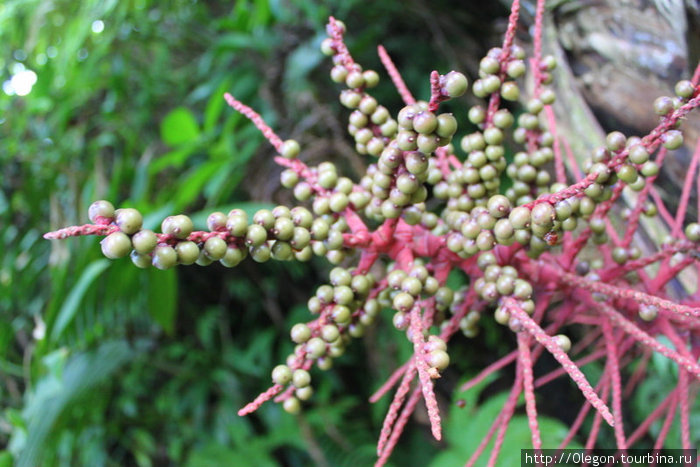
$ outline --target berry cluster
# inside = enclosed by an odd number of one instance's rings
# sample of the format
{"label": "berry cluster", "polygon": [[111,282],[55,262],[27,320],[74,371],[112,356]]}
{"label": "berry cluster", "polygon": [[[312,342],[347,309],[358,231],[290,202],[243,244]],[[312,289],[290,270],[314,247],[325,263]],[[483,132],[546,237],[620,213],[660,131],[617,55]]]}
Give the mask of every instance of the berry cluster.
{"label": "berry cluster", "polygon": [[[512,42],[519,9],[515,1],[503,47],[491,49],[480,63],[479,78],[472,84],[472,93],[488,102],[470,108],[465,116],[477,129],[459,141],[465,157],[458,157],[452,143],[459,117],[438,111],[441,102],[465,94],[469,82],[461,72],[431,73],[431,98],[427,103],[414,100],[384,49],[379,47],[380,56],[406,105],[394,117],[367,92],[379,83],[379,73],[356,64],[343,41],[345,25],[331,17],[321,51],[332,58],[331,80],[345,85],[339,100],[350,111],[348,127],[358,153],[371,157],[366,172],[358,182],[342,176],[330,161],[311,167],[299,159],[301,148],[295,140],[282,141],[256,112],[227,94],[227,103],[250,119],[277,150],[276,162],[285,168],[280,180],[303,205],[259,210],[250,219],[244,211],[214,212],[207,219],[208,231],[195,231],[191,219],[181,214],[164,219],[160,234],[142,228],[142,215],[133,209],[115,209],[108,201],[97,201],[89,207],[90,224],[46,234],[48,239],[90,234],[105,235],[101,249],[109,259],[127,256],[139,267],[169,268],[177,264],[205,266],[215,261],[232,268],[249,255],[254,260],[309,260],[313,255],[324,256],[335,266],[307,303],[313,319],[293,326],[289,335],[296,346],[285,362],[272,369],[272,386],[238,413],[247,415],[272,398],[294,414],[313,393],[310,370],[315,366],[323,370],[387,310],[391,310],[393,326],[413,344],[414,354],[373,396],[373,401],[397,386],[378,443],[379,464],[385,463],[421,396],[425,400],[434,437],[441,438],[440,416],[432,385],[450,363],[446,345],[457,332],[473,338],[487,315],[517,335],[518,349],[482,372],[466,386],[515,361],[516,377],[511,396],[482,446],[498,431],[505,432],[520,394],[524,392],[534,448],[541,448],[534,392],[533,363],[545,349],[563,366],[560,374],[568,374],[584,395],[583,417],[592,406],[597,417],[613,425],[619,448],[630,446],[622,421],[620,353],[638,347],[661,353],[681,366],[675,397],[687,401],[692,386],[700,379],[699,348],[692,339],[700,325],[700,297],[697,292],[678,302],[667,299],[666,284],[697,261],[700,225],[693,223],[682,229],[695,167],[691,170],[677,215],[671,216],[652,190],[667,150],[678,148],[684,141],[677,124],[700,103],[697,82],[683,81],[676,86],[676,96],[656,99],[652,108],[661,117],[658,127],[641,139],[613,132],[580,168],[572,163],[568,169],[579,180],[570,185],[556,131],[550,84],[557,60],[543,55],[537,39],[531,64],[535,88],[517,120],[503,102],[521,100],[520,83],[527,69],[525,50]],[[571,338],[560,332],[565,325],[584,326],[588,336],[575,352],[586,350],[609,363],[595,389],[567,354],[573,352]],[[670,237],[646,258],[632,242],[642,216],[660,216],[670,229]],[[623,213],[627,221],[620,235],[607,214],[625,189],[638,193],[637,201]],[[453,268],[466,272],[470,283],[455,291],[445,284]],[[588,244],[602,245],[599,256],[588,262],[578,256]],[[509,134],[520,149],[511,158],[504,147]],[[665,335],[674,345],[673,350],[657,342],[654,336]],[[680,417],[684,436],[690,433],[686,414]],[[540,31],[544,1],[539,0],[537,14]],[[700,149],[693,158],[693,168],[700,162]],[[659,263],[655,273],[644,268]]]}

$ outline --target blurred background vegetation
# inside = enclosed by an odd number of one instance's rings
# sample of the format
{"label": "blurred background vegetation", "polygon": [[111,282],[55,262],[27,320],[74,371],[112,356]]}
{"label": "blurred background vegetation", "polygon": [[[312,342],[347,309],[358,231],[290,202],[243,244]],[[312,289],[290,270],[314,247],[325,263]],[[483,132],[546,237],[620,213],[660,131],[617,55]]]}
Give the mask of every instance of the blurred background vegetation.
{"label": "blurred background vegetation", "polygon": [[[338,104],[336,86],[327,78],[329,66],[318,51],[329,13],[347,22],[348,43],[359,62],[382,73],[374,47],[384,43],[417,96],[427,97],[430,70],[474,70],[486,48],[497,43],[508,8],[498,3],[455,11],[453,1],[276,0],[204,1],[5,0],[0,6],[0,82],[0,235],[3,247],[0,271],[0,466],[235,465],[368,465],[374,462],[376,440],[388,401],[371,406],[366,399],[410,353],[406,340],[385,320],[326,373],[313,375],[316,393],[301,416],[288,416],[276,404],[267,404],[253,416],[238,418],[236,410],[269,385],[269,371],[292,350],[287,331],[294,323],[310,319],[304,303],[330,270],[326,262],[243,264],[236,269],[190,266],[167,271],[138,270],[128,260],[108,261],[102,257],[95,237],[52,242],[41,239],[46,231],[87,222],[87,207],[95,199],[108,199],[118,207],[134,207],[146,214],[145,227],[158,228],[164,216],[188,212],[202,228],[208,212],[294,203],[290,195],[278,189],[279,170],[272,162],[273,152],[251,124],[223,104],[225,90],[260,111],[283,138],[298,138],[310,163],[330,158],[355,177],[365,162],[355,154],[344,132],[346,114]],[[511,376],[489,382],[487,393],[493,395],[477,406],[479,391],[453,396],[456,383],[514,347],[508,333],[489,327],[474,341],[461,337],[452,356],[455,363],[437,389],[442,403],[451,415],[445,444],[433,442],[419,410],[391,461],[395,465],[462,465],[498,412]],[[564,396],[543,404],[543,411],[560,417],[543,421],[552,440],[561,439],[571,415]],[[515,418],[504,456],[530,444],[527,423],[522,415]],[[402,104],[386,79],[374,95],[390,109],[397,110]],[[448,404],[456,397],[466,397],[467,409]],[[452,108],[463,121],[466,101]],[[566,383],[554,390],[570,393]]]}

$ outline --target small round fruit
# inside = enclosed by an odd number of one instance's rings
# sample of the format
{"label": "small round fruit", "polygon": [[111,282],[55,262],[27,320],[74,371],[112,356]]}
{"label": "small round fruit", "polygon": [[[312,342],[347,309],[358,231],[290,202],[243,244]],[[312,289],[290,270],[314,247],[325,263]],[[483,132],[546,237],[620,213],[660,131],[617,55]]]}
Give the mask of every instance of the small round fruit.
{"label": "small round fruit", "polygon": [[94,223],[97,223],[98,218],[103,218],[110,221],[113,217],[115,212],[114,206],[108,201],[104,200],[99,200],[94,202],[89,206],[88,213],[89,220]]}
{"label": "small round fruit", "polygon": [[168,216],[161,224],[161,229],[164,234],[171,235],[178,239],[186,239],[192,232],[194,227],[190,218],[185,215]]}
{"label": "small round fruit", "polygon": [[273,370],[271,374],[272,380],[275,384],[285,385],[289,383],[292,379],[292,372],[290,368],[286,365],[277,365]]}
{"label": "small round fruit", "polygon": [[174,248],[170,246],[157,246],[154,252],[152,264],[157,268],[163,270],[168,269],[174,267],[177,263],[177,254]]}
{"label": "small round fruit", "polygon": [[140,212],[132,208],[123,208],[115,211],[115,222],[122,232],[126,234],[134,234],[142,227],[143,217]]}
{"label": "small round fruit", "polygon": [[446,75],[444,77],[444,81],[443,88],[449,97],[458,97],[462,95],[466,92],[468,85],[468,81],[466,77],[461,73],[455,71],[451,71]]}
{"label": "small round fruit", "polygon": [[122,258],[129,254],[132,248],[132,244],[130,238],[123,232],[119,231],[111,234],[104,238],[101,242],[101,250],[106,257],[112,259]]}
{"label": "small round fruit", "polygon": [[155,248],[157,244],[158,240],[156,235],[153,231],[145,229],[146,230],[141,230],[133,235],[131,239],[133,246],[134,250],[143,255],[151,253]]}
{"label": "small round fruit", "polygon": [[189,241],[182,241],[175,246],[175,250],[177,254],[178,262],[184,265],[190,265],[196,262],[197,259],[199,258],[200,250],[196,243]]}
{"label": "small round fruit", "polygon": [[216,236],[208,238],[204,244],[204,250],[206,254],[210,259],[215,260],[219,260],[223,258],[226,253],[227,245],[225,241],[219,237]]}

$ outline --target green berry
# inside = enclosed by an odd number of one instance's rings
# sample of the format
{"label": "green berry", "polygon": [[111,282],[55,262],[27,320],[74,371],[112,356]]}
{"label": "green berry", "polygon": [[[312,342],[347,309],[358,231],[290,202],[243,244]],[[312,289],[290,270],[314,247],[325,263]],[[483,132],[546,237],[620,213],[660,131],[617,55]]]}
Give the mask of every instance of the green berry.
{"label": "green berry", "polygon": [[200,250],[196,243],[189,241],[181,241],[175,246],[175,250],[177,255],[178,263],[185,265],[190,265],[196,262],[200,254]]}
{"label": "green berry", "polygon": [[518,85],[513,81],[505,81],[501,86],[501,95],[505,100],[512,101],[516,101],[520,98],[520,93]]}
{"label": "green berry", "polygon": [[290,139],[285,141],[280,149],[280,154],[283,158],[290,159],[294,159],[299,155],[300,151],[300,146],[298,142],[292,139]]}
{"label": "green berry", "polygon": [[667,96],[659,96],[653,103],[653,109],[656,114],[662,116],[666,115],[674,110],[674,106],[673,99]]}
{"label": "green berry", "polygon": [[685,229],[685,234],[688,239],[693,242],[700,242],[700,224],[694,222],[687,225]]}
{"label": "green berry", "polygon": [[267,233],[266,229],[262,226],[257,224],[252,224],[247,227],[247,231],[245,235],[245,241],[246,245],[255,247],[263,244],[267,239]]}
{"label": "green berry", "polygon": [[296,323],[292,328],[290,332],[291,338],[294,342],[298,344],[307,342],[311,337],[311,331],[307,325],[302,323]]}
{"label": "green berry", "polygon": [[214,261],[222,259],[226,253],[227,245],[225,241],[219,237],[215,236],[211,237],[205,241],[203,249],[207,256]]}
{"label": "green berry", "polygon": [[287,385],[292,379],[292,372],[290,368],[286,365],[278,365],[272,370],[271,377],[274,384]]}
{"label": "green berry", "polygon": [[143,219],[142,215],[136,209],[130,208],[124,208],[115,210],[115,222],[122,232],[129,235],[137,232],[142,227]]}
{"label": "green berry", "polygon": [[301,409],[301,405],[299,399],[295,397],[289,397],[288,399],[284,400],[283,404],[283,408],[286,412],[290,414],[295,415],[299,413]]}
{"label": "green berry", "polygon": [[207,226],[210,231],[222,231],[226,229],[226,225],[228,218],[224,213],[220,212],[214,212],[209,215],[207,219]]}
{"label": "green berry", "polygon": [[[221,264],[225,267],[235,267],[245,258],[247,254],[247,250],[243,248],[239,248],[235,246],[229,245],[226,250],[224,257],[219,260]],[[200,259],[207,256],[203,254],[200,257]]]}
{"label": "green berry", "polygon": [[311,379],[310,375],[308,371],[303,369],[295,369],[292,375],[292,384],[299,389],[310,385]]}
{"label": "green berry", "polygon": [[682,98],[691,98],[695,92],[695,87],[691,81],[687,80],[683,80],[676,83],[674,90],[677,95]]}
{"label": "green berry", "polygon": [[437,128],[438,124],[438,120],[436,116],[431,112],[427,111],[420,111],[414,116],[413,121],[413,129],[417,132],[421,134],[430,134],[434,132]]}
{"label": "green berry", "polygon": [[163,270],[168,269],[174,267],[177,263],[177,254],[174,248],[170,246],[161,246],[156,246],[153,256],[152,264],[157,268]]}
{"label": "green berry", "polygon": [[468,81],[466,77],[461,73],[454,71],[452,71],[445,75],[444,78],[443,88],[447,95],[452,98],[461,96],[466,92],[468,85]]}
{"label": "green berry", "polygon": [[133,245],[134,250],[140,254],[145,255],[150,254],[155,248],[157,244],[158,240],[157,236],[154,232],[150,230],[144,229],[136,233],[132,236],[131,241]]}
{"label": "green berry", "polygon": [[149,255],[145,255],[141,254],[134,250],[129,254],[133,264],[138,268],[145,269],[151,266],[151,258]]}
{"label": "green berry", "polygon": [[161,225],[161,229],[164,234],[171,235],[178,239],[186,239],[192,232],[194,227],[190,218],[185,215],[177,215],[175,216],[170,216],[163,220]]}
{"label": "green berry", "polygon": [[94,223],[98,222],[98,218],[103,218],[111,221],[115,213],[114,206],[108,201],[104,200],[100,200],[94,202],[89,206],[88,213],[89,220]]}
{"label": "green berry", "polygon": [[683,136],[681,132],[677,130],[670,130],[663,135],[662,135],[661,139],[665,148],[672,150],[680,148],[683,144]]}
{"label": "green berry", "polygon": [[122,258],[129,254],[132,248],[132,244],[130,239],[123,231],[118,231],[106,236],[101,242],[101,250],[106,257],[112,259]]}

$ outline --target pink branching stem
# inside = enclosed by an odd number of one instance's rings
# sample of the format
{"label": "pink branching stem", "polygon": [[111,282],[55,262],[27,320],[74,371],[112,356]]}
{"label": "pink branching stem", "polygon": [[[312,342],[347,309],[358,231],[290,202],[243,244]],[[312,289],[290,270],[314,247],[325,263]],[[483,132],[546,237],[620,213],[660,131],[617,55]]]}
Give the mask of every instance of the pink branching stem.
{"label": "pink branching stem", "polygon": [[[533,44],[534,78],[535,85],[534,92],[534,96],[535,98],[539,97],[543,80],[542,69],[542,44],[543,24],[545,1],[543,0],[538,0],[536,5]],[[550,106],[546,107],[551,110]],[[547,115],[548,120],[551,118]],[[550,125],[550,132],[552,128]]]}
{"label": "pink branching stem", "polygon": [[672,216],[666,207],[658,192],[655,187],[651,186],[650,193],[658,209],[658,212],[662,219],[669,225],[673,225],[674,220]]}
{"label": "pink branching stem", "polygon": [[333,41],[333,47],[338,55],[341,57],[343,65],[348,69],[351,69],[355,63],[343,40],[343,30],[338,24],[335,18],[331,16],[329,19],[329,23],[327,27],[327,32]]}
{"label": "pink branching stem", "polygon": [[657,306],[658,308],[668,310],[678,314],[689,316],[700,316],[700,308],[695,308],[680,304],[636,290],[620,288],[603,282],[593,281],[577,275],[562,271],[560,276],[563,282],[569,285],[586,290],[590,292],[601,293],[612,297],[624,299],[630,299],[639,303]]}
{"label": "pink branching stem", "polygon": [[700,81],[700,62],[696,67],[691,81],[696,87]]}
{"label": "pink branching stem", "polygon": [[694,182],[694,177],[700,157],[700,142],[699,140],[686,174],[678,207],[676,212],[676,216],[671,235],[675,237],[679,236],[682,230],[691,190]]}
{"label": "pink branching stem", "polygon": [[478,375],[464,383],[459,389],[460,392],[467,391],[478,384],[492,374],[498,371],[516,360],[518,356],[518,351],[513,351],[500,359],[484,368]]}
{"label": "pink branching stem", "polygon": [[627,398],[631,396],[632,392],[639,382],[641,382],[646,374],[647,367],[651,357],[653,353],[650,349],[646,348],[643,353],[636,368],[633,373],[628,380],[626,385],[623,391],[623,398]]}
{"label": "pink branching stem", "polygon": [[517,303],[514,299],[509,298],[504,300],[504,304],[513,316],[519,319],[526,331],[531,334],[534,338],[548,350],[567,372],[573,381],[577,384],[583,395],[602,416],[609,425],[614,426],[614,419],[608,407],[595,392],[586,378],[577,366],[572,362],[568,356],[559,346],[556,340],[544,332]]}
{"label": "pink branching stem", "polygon": [[628,444],[631,446],[635,444],[640,438],[646,434],[653,422],[655,422],[668,408],[667,416],[670,416],[672,421],[675,411],[677,402],[677,392],[674,390],[669,393],[666,397],[647,417],[642,423],[638,425],[634,432],[628,437]]}
{"label": "pink branching stem", "polygon": [[412,362],[410,361],[404,364],[393,372],[392,374],[382,386],[373,393],[369,399],[369,402],[374,403],[378,402],[391,388],[397,384],[402,377],[412,366]]}
{"label": "pink branching stem", "polygon": [[[653,176],[648,178],[645,185],[639,194],[634,208],[633,208],[627,221],[627,226],[623,237],[622,246],[626,248],[629,247],[638,228],[639,220],[645,207],[646,201],[649,195],[650,190],[657,176]],[[667,153],[663,150],[657,158],[657,162],[659,159],[663,160],[663,156]]]}
{"label": "pink branching stem", "polygon": [[[591,408],[592,407],[588,401],[585,401],[576,417],[567,434],[558,447],[558,449],[564,449],[571,442],[578,432]],[[608,378],[608,374],[604,372],[595,388],[596,391],[600,391],[600,389],[605,384],[607,384]]]}
{"label": "pink branching stem", "polygon": [[[549,373],[538,378],[534,383],[535,387],[538,388],[566,374],[566,370],[559,368],[554,370]],[[598,360],[606,355],[606,350],[600,349],[580,359],[575,361],[574,364],[580,368],[594,361]]]}
{"label": "pink branching stem", "polygon": [[[510,56],[518,22],[520,6],[520,0],[514,0],[511,6],[511,11],[509,16],[507,29],[505,34],[499,61],[502,63],[500,76],[502,79],[505,75],[505,70]],[[500,99],[500,94],[497,92],[493,92],[490,97],[485,120],[486,126],[490,126],[493,116],[499,107]]]}
{"label": "pink branching stem", "polygon": [[225,93],[224,97],[228,104],[230,106],[250,120],[260,130],[263,135],[272,145],[280,153],[283,142],[265,122],[260,115],[251,108],[237,100],[229,93]]}
{"label": "pink branching stem", "polygon": [[431,90],[431,95],[428,107],[429,112],[436,112],[438,108],[440,103],[444,101],[449,99],[449,96],[443,87],[443,82],[444,78],[435,70],[431,72],[430,78]]}
{"label": "pink branching stem", "polygon": [[[675,415],[676,409],[678,405],[678,398],[675,396],[667,412],[663,423],[656,440],[655,441],[653,449],[658,450],[662,449],[666,438],[669,432],[672,425]],[[671,395],[678,396],[674,391]]]}
{"label": "pink branching stem", "polygon": [[518,346],[523,375],[523,390],[525,398],[527,416],[532,437],[533,449],[538,450],[542,448],[542,444],[537,416],[537,411],[534,391],[532,361],[530,353],[529,340],[529,335],[522,333],[518,333]]}
{"label": "pink branching stem", "polygon": [[487,465],[489,467],[494,467],[500,453],[501,448],[503,444],[509,423],[514,413],[520,395],[522,391],[523,377],[523,372],[522,365],[518,364],[516,367],[516,376],[512,391],[503,408],[502,413],[502,417],[497,422],[500,426]]}
{"label": "pink branching stem", "polygon": [[[465,465],[465,467],[473,467],[473,466],[488,445],[496,431],[500,426],[500,422],[504,415],[505,406],[509,403],[507,401],[504,407],[491,425],[488,431],[481,441],[477,448],[473,453]],[[511,390],[511,396],[513,393]],[[516,398],[519,394],[515,396]]]}
{"label": "pink branching stem", "polygon": [[[602,417],[600,412],[596,412],[594,416],[594,420],[590,431],[589,436],[585,445],[585,449],[590,450],[594,448],[598,437],[598,433],[600,430]],[[609,392],[609,380],[605,380],[602,386],[601,391],[601,397],[606,400]]]}
{"label": "pink branching stem", "polygon": [[691,449],[690,430],[690,425],[689,416],[690,412],[689,391],[689,376],[687,371],[681,368],[679,371],[679,378],[677,386],[679,404],[680,418],[681,443],[682,449]]}
{"label": "pink branching stem", "polygon": [[411,105],[416,103],[416,101],[412,94],[406,85],[402,77],[386,50],[382,45],[378,45],[378,54],[383,65],[402,99],[406,105]]}
{"label": "pink branching stem", "polygon": [[[669,130],[675,127],[676,123],[685,117],[689,112],[700,104],[700,97],[696,97],[691,99],[666,117],[662,119],[661,123],[648,134],[642,138],[642,144],[652,153],[660,143],[661,137]],[[580,195],[589,186],[594,183],[597,176],[595,173],[591,173],[581,180],[565,189],[525,204],[525,207],[532,208],[536,204],[547,202],[551,204],[555,204],[559,201]],[[624,149],[606,164],[612,170],[626,162],[628,155],[628,149]],[[671,215],[666,211],[668,217],[669,225],[672,225]],[[656,194],[655,201],[659,195],[652,188],[652,197]],[[661,207],[659,205],[659,213],[664,217]]]}
{"label": "pink branching stem", "polygon": [[119,227],[113,224],[106,225],[84,224],[86,225],[68,227],[44,234],[43,237],[50,240],[57,239],[63,239],[74,236],[97,235],[105,236],[120,230]]}
{"label": "pink branching stem", "polygon": [[387,442],[392,432],[393,425],[399,413],[399,411],[404,402],[406,396],[410,390],[411,383],[415,373],[414,365],[409,365],[406,370],[400,384],[399,385],[385,417],[377,446],[377,455],[380,456],[384,450]]}
{"label": "pink branching stem", "polygon": [[623,451],[627,449],[627,446],[625,438],[622,414],[622,387],[618,357],[618,351],[617,344],[610,319],[601,320],[607,354],[606,366],[608,367],[612,389],[612,404],[613,416],[615,421],[614,430],[617,446],[618,449]]}
{"label": "pink branching stem", "polygon": [[556,177],[558,183],[566,183],[566,171],[560,145],[559,139],[557,135],[556,125],[556,121],[553,109],[548,104],[544,109],[547,120],[549,129],[554,138],[553,150],[554,156],[554,162]]}
{"label": "pink branching stem", "polygon": [[579,166],[578,162],[575,158],[572,150],[570,145],[567,140],[562,140],[569,164],[569,168],[573,171],[573,175],[578,179],[582,178],[583,175]]}
{"label": "pink branching stem", "polygon": [[619,277],[629,272],[642,269],[649,265],[669,258],[677,253],[691,251],[696,247],[692,242],[681,240],[668,245],[663,245],[660,250],[646,257],[637,260],[629,261],[623,265],[619,266],[616,265],[599,273],[601,280],[606,282],[611,279]]}
{"label": "pink branching stem", "polygon": [[[682,449],[691,449],[689,415],[690,411],[689,396],[689,387],[688,372],[680,367],[678,383],[676,387],[680,409],[680,420]],[[687,349],[686,344],[667,320],[663,320],[661,324],[664,334],[674,345],[680,354],[692,361],[695,360],[691,352]]]}
{"label": "pink branching stem", "polygon": [[256,411],[262,404],[271,399],[283,390],[284,386],[280,384],[275,384],[268,389],[264,392],[258,395],[254,400],[238,411],[238,416],[243,416]]}
{"label": "pink branching stem", "polygon": [[375,467],[380,467],[384,465],[393,451],[404,428],[410,416],[413,412],[421,396],[421,392],[420,388],[415,388],[395,424],[394,429],[381,455],[375,464]]}
{"label": "pink branching stem", "polygon": [[700,378],[700,366],[692,360],[665,346],[635,325],[635,324],[628,320],[609,305],[603,302],[596,303],[596,309],[609,317],[615,325],[621,328],[635,340],[670,359],[671,359],[691,373],[697,378]]}
{"label": "pink branching stem", "polygon": [[423,335],[423,329],[419,306],[414,306],[410,313],[410,337],[414,346],[414,364],[417,370],[421,388],[425,401],[429,419],[431,424],[431,431],[435,439],[441,440],[441,424],[438,406],[433,389],[433,385],[425,352],[425,343]]}

